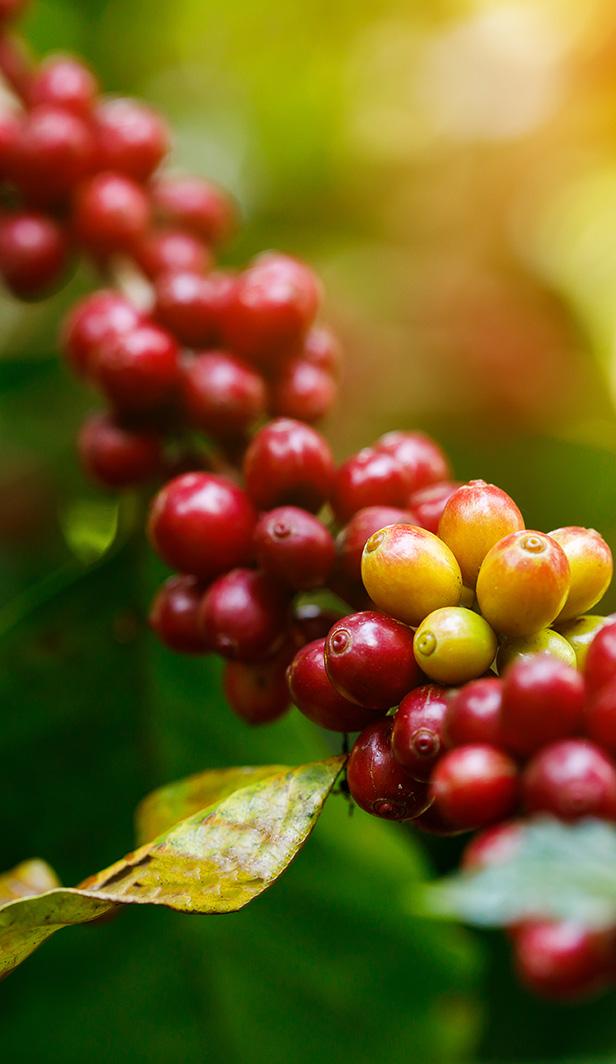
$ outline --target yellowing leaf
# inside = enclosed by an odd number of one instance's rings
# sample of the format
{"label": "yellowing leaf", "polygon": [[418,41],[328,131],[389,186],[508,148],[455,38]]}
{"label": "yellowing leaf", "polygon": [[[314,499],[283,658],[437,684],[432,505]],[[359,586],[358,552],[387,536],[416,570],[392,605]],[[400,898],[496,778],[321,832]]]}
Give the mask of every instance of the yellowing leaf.
{"label": "yellowing leaf", "polygon": [[19,898],[26,897],[46,892],[60,885],[59,881],[53,869],[42,860],[31,859],[0,875],[0,906]]}

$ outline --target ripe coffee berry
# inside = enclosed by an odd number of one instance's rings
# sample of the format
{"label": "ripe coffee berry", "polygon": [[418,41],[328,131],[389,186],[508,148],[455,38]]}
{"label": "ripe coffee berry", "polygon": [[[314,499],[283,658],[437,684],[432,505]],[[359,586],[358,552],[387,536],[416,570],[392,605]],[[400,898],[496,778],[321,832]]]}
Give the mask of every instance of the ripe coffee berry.
{"label": "ripe coffee berry", "polygon": [[54,220],[36,212],[20,212],[0,219],[0,273],[5,284],[14,294],[23,299],[39,297],[58,284],[65,269],[68,257],[68,244],[64,232]]}
{"label": "ripe coffee berry", "polygon": [[613,679],[603,686],[590,700],[586,707],[585,717],[586,731],[589,737],[598,745],[613,755],[616,755],[616,674]]}
{"label": "ripe coffee berry", "polygon": [[585,615],[558,625],[558,631],[569,643],[575,655],[577,666],[580,670],[584,670],[590,645],[602,627],[610,622],[610,618],[597,615]]}
{"label": "ripe coffee berry", "polygon": [[571,645],[563,636],[549,628],[545,628],[530,636],[514,638],[503,641],[498,652],[496,662],[499,674],[503,673],[507,667],[520,660],[531,658],[539,654],[548,654],[565,664],[573,668],[577,667],[576,655]]}
{"label": "ripe coffee berry", "polygon": [[176,652],[190,654],[204,654],[207,648],[199,624],[199,608],[204,591],[203,586],[195,577],[187,575],[177,575],[168,579],[159,590],[152,604],[149,618],[151,626],[163,644]]}
{"label": "ripe coffee berry", "polygon": [[281,647],[286,633],[288,598],[277,583],[260,571],[238,568],[221,575],[209,588],[202,599],[199,612],[199,622],[208,646],[225,658],[252,663],[272,655]]}
{"label": "ripe coffee berry", "polygon": [[324,438],[313,429],[297,421],[289,419],[276,419],[258,431],[247,450],[244,461],[244,471],[247,493],[260,509],[270,509],[283,504],[292,504],[311,511],[317,511],[331,494],[334,477],[334,468],[332,454]]}
{"label": "ripe coffee berry", "polygon": [[613,931],[592,930],[572,921],[528,921],[516,932],[514,940],[516,966],[518,977],[531,991],[545,997],[562,1000],[593,994],[607,985],[613,973],[615,943]]}
{"label": "ripe coffee berry", "polygon": [[132,99],[117,98],[103,101],[97,108],[95,114],[95,130],[101,168],[124,174],[139,182],[147,180],[167,153],[169,145],[169,136],[167,128],[161,117],[149,107]]}
{"label": "ripe coffee berry", "polygon": [[541,532],[531,531],[518,531],[504,537],[487,554],[481,566],[477,582],[476,593],[482,614],[497,632],[511,636],[523,636],[530,635],[551,624],[561,611],[569,591],[570,581],[569,565],[565,554],[556,541]]}
{"label": "ripe coffee berry", "polygon": [[558,542],[568,559],[570,570],[570,586],[567,599],[558,617],[559,622],[577,617],[592,608],[605,594],[613,575],[613,563],[611,550],[603,538],[593,529],[571,526],[558,529],[549,534]]}
{"label": "ripe coffee berry", "polygon": [[57,107],[83,118],[89,118],[91,110],[98,92],[98,84],[92,71],[83,63],[71,56],[52,56],[42,62],[32,78],[28,97],[30,106],[49,105]]}
{"label": "ripe coffee berry", "polygon": [[422,432],[392,431],[379,438],[375,446],[380,451],[389,454],[401,464],[407,473],[409,492],[415,492],[430,485],[446,480],[452,475],[447,457],[435,441]]}
{"label": "ripe coffee berry", "polygon": [[269,409],[273,415],[300,419],[310,423],[323,417],[330,409],[336,397],[337,386],[332,376],[328,373],[304,358],[295,358],[287,363],[272,384],[270,392]]}
{"label": "ripe coffee berry", "polygon": [[428,614],[441,607],[458,605],[463,584],[458,563],[449,548],[433,534],[415,526],[400,524],[381,529],[369,539],[364,548],[362,559],[362,578],[368,594],[378,607],[407,624],[418,625]]}
{"label": "ripe coffee berry", "polygon": [[77,184],[91,172],[95,159],[95,144],[88,124],[70,112],[57,107],[39,106],[30,111],[22,124],[20,134],[12,156],[13,164],[12,177],[27,200],[32,203],[46,205],[61,203],[65,201]]}
{"label": "ripe coffee berry", "polygon": [[587,653],[585,667],[585,677],[586,687],[589,695],[595,694],[606,684],[616,676],[616,620],[603,626],[592,641]]}
{"label": "ripe coffee berry", "polygon": [[179,350],[172,335],[158,326],[144,322],[131,329],[109,337],[102,343],[95,360],[93,371],[98,382],[115,408],[128,413],[156,410],[174,399],[179,385]]}
{"label": "ripe coffee berry", "polygon": [[348,699],[369,709],[385,711],[398,703],[405,693],[419,682],[419,673],[413,654],[413,638],[410,629],[391,618],[377,612],[365,611],[344,617],[331,628],[325,644],[325,657],[328,674],[336,689]]}
{"label": "ripe coffee berry", "polygon": [[205,432],[222,439],[243,435],[264,413],[266,394],[263,379],[245,362],[232,354],[221,351],[208,351],[184,362],[181,371],[181,385],[184,408],[191,423]]}
{"label": "ripe coffee berry", "polygon": [[584,699],[584,686],[582,678],[576,669],[547,654],[543,653],[514,662],[506,671],[503,679],[501,721],[501,739],[505,748],[518,755],[528,757],[540,748],[558,740],[578,734],[582,726]]}
{"label": "ripe coffee berry", "polygon": [[391,524],[414,524],[414,514],[409,510],[383,506],[370,506],[357,511],[340,533],[336,541],[337,555],[337,572],[342,581],[351,587],[361,584],[361,570],[363,549],[369,538],[375,533]]}
{"label": "ripe coffee berry", "polygon": [[213,474],[196,472],[181,475],[167,483],[157,495],[152,505],[149,520],[149,533],[154,547],[166,563],[173,568],[195,575],[207,581],[232,568],[243,565],[252,560],[256,513],[245,493],[225,478]]}
{"label": "ripe coffee berry", "polygon": [[74,226],[76,234],[86,250],[97,256],[118,252],[129,252],[145,235],[150,219],[150,206],[145,192],[139,185],[124,175],[111,172],[103,172],[84,182],[76,191],[74,203]]}
{"label": "ripe coffee berry", "polygon": [[437,763],[431,778],[430,792],[442,817],[454,827],[470,829],[478,828],[507,817],[514,810],[518,794],[518,781],[515,763],[501,750],[487,744],[474,744],[459,747],[446,753]]}
{"label": "ripe coffee berry", "polygon": [[447,692],[441,687],[432,684],[418,687],[408,693],[402,700],[394,718],[392,734],[392,749],[397,760],[418,780],[428,780],[434,765],[442,752],[444,723],[448,705]]}
{"label": "ripe coffee berry", "polygon": [[235,220],[235,210],[230,198],[222,189],[210,182],[198,177],[184,176],[163,176],[155,178],[151,188],[151,197],[156,216],[163,222],[189,231],[208,243],[217,244],[226,239],[234,228]]}
{"label": "ripe coffee berry", "polygon": [[262,514],[258,522],[255,533],[255,544],[257,561],[263,569],[286,586],[295,591],[308,590],[325,585],[334,563],[335,549],[333,538],[325,526],[313,515],[296,507],[284,506]]}
{"label": "ripe coffee berry", "polygon": [[468,683],[450,697],[445,722],[445,735],[448,745],[459,746],[476,743],[487,744],[498,746],[500,742],[500,719],[502,700],[502,682],[496,678],[481,678]]}
{"label": "ripe coffee berry", "polygon": [[361,808],[375,816],[390,820],[409,820],[418,817],[429,808],[431,801],[425,784],[414,780],[393,755],[391,744],[392,720],[385,718],[367,726],[357,739],[352,749],[347,768],[347,781],[351,795]]}
{"label": "ripe coffee berry", "polygon": [[303,360],[310,363],[335,378],[339,372],[342,359],[342,355],[339,342],[331,329],[319,325],[311,328],[306,335],[301,351],[301,356]]}
{"label": "ripe coffee berry", "polygon": [[505,536],[524,528],[522,515],[513,500],[499,488],[480,479],[461,486],[450,498],[445,506],[439,524],[438,535],[450,547],[460,566],[463,582],[468,587],[473,588],[476,583],[480,567],[488,551]]}
{"label": "ripe coffee berry", "polygon": [[570,739],[554,743],[540,750],[528,764],[522,776],[522,797],[528,813],[547,813],[567,821],[593,816],[616,821],[616,770],[610,758],[593,743],[580,739]]}
{"label": "ripe coffee berry", "polygon": [[321,638],[309,643],[298,651],[288,669],[287,678],[292,701],[308,719],[326,729],[341,732],[353,732],[363,728],[374,719],[375,714],[348,700],[336,690],[327,674],[324,655],[325,639]]}
{"label": "ripe coffee berry", "polygon": [[445,505],[457,489],[461,486],[459,482],[443,481],[429,486],[412,493],[409,500],[409,505],[416,517],[416,524],[437,535],[439,524]]}
{"label": "ripe coffee berry", "polygon": [[433,612],[424,619],[416,631],[414,639],[414,654],[419,667],[432,679],[442,684],[457,685],[479,677],[488,670],[496,654],[497,642],[493,631],[484,619],[472,611],[462,607],[444,607]]}
{"label": "ripe coffee berry", "polygon": [[89,295],[76,304],[63,325],[61,343],[72,369],[79,374],[87,376],[93,371],[95,360],[104,342],[111,337],[129,331],[137,326],[141,320],[139,312],[128,300],[118,293],[110,290],[101,290]]}
{"label": "ripe coffee berry", "polygon": [[146,276],[153,280],[162,275],[184,271],[204,274],[212,265],[212,256],[208,249],[196,238],[190,234],[176,230],[164,230],[147,234],[134,248],[133,253],[136,263]]}
{"label": "ripe coffee berry", "polygon": [[490,827],[475,836],[466,846],[461,859],[461,867],[468,871],[478,871],[484,868],[503,863],[513,858],[519,850],[523,835],[523,821],[515,820]]}
{"label": "ripe coffee berry", "polygon": [[244,721],[251,725],[270,723],[285,714],[290,707],[290,697],[286,678],[287,656],[282,654],[270,661],[251,664],[235,661],[226,661],[223,676],[223,686],[225,695],[233,712]]}
{"label": "ripe coffee berry", "polygon": [[294,605],[292,613],[292,639],[295,646],[299,648],[312,641],[325,638],[334,624],[339,620],[342,615],[341,611],[325,607],[315,603],[300,602]]}
{"label": "ripe coffee berry", "polygon": [[159,276],[155,283],[155,313],[157,320],[171,331],[181,343],[189,347],[198,348],[210,347],[219,343],[222,333],[222,323],[227,313],[235,282],[230,274],[218,272],[206,276],[194,271],[172,272]]}
{"label": "ripe coffee berry", "polygon": [[333,506],[337,519],[341,522],[349,521],[356,512],[366,507],[378,506],[405,507],[409,494],[409,480],[407,472],[401,464],[389,454],[380,452],[373,448],[365,448],[342,464],[337,471],[334,489]]}
{"label": "ripe coffee berry", "polygon": [[163,456],[160,438],[153,433],[131,430],[123,427],[107,414],[93,414],[84,423],[78,436],[78,450],[83,466],[92,478],[104,487],[115,488],[131,487],[146,482],[162,470]]}

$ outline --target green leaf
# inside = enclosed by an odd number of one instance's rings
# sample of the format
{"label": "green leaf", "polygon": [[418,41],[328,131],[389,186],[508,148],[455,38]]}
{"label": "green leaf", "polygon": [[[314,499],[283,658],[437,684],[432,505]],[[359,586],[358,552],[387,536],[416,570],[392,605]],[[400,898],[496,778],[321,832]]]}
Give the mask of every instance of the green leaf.
{"label": "green leaf", "polygon": [[520,847],[507,861],[472,872],[464,872],[423,887],[412,900],[413,910],[428,915],[461,918],[469,923],[486,926],[506,926],[523,919],[539,915],[549,917],[578,919],[591,926],[609,926],[616,923],[616,827],[603,821],[586,820],[569,826],[551,818],[539,818],[523,829]]}
{"label": "green leaf", "polygon": [[[294,768],[271,768],[263,779],[259,770],[239,773],[252,781],[183,820],[148,844],[85,881],[78,889],[58,888],[10,901],[0,907],[0,976],[6,975],[60,927],[89,922],[100,917],[118,904],[153,904],[192,914],[225,913],[239,910],[269,887],[282,873],[309,836],[343,764],[343,756]],[[211,797],[216,787],[205,775],[202,781],[203,793]],[[179,785],[177,790],[193,799],[197,789],[192,786]]]}

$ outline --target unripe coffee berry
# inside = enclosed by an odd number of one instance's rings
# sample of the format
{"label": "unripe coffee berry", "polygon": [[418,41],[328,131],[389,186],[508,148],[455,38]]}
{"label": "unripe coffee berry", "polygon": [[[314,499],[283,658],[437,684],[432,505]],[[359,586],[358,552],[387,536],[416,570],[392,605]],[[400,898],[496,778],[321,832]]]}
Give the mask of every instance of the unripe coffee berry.
{"label": "unripe coffee berry", "polygon": [[313,515],[296,507],[283,506],[261,515],[255,531],[255,544],[257,560],[263,569],[286,586],[296,591],[307,590],[324,586],[333,566],[335,555],[334,541],[328,529]]}
{"label": "unripe coffee berry", "polygon": [[568,666],[576,668],[577,664],[575,652],[570,644],[563,636],[551,629],[545,628],[530,636],[507,639],[502,642],[497,655],[496,663],[499,674],[503,673],[507,667],[520,660],[531,658],[539,654],[548,654]]}
{"label": "unripe coffee berry", "polygon": [[550,999],[566,1001],[590,996],[605,988],[610,981],[613,970],[615,945],[613,932],[609,930],[591,930],[574,921],[528,921],[516,932],[514,940],[516,969],[519,980],[534,993]]}
{"label": "unripe coffee berry", "polygon": [[426,487],[412,493],[408,504],[416,516],[416,524],[437,535],[440,520],[446,504],[451,497],[461,485],[460,482],[444,481]]}
{"label": "unripe coffee berry", "polygon": [[281,418],[271,422],[257,432],[246,453],[244,461],[244,472],[247,492],[259,509],[270,509],[283,504],[290,504],[312,511],[318,510],[329,497],[333,486],[334,474],[333,458],[329,446],[323,437],[313,429],[300,422]]}
{"label": "unripe coffee berry", "polygon": [[450,696],[445,722],[444,735],[449,746],[457,746],[476,743],[499,745],[500,739],[500,719],[502,700],[502,680],[487,677],[471,681]]}
{"label": "unripe coffee berry", "polygon": [[505,672],[503,679],[501,719],[501,739],[505,748],[520,756],[528,757],[540,748],[558,740],[578,734],[582,726],[584,699],[584,688],[583,679],[576,669],[547,654],[538,654],[515,662]]}
{"label": "unripe coffee berry", "polygon": [[226,699],[234,713],[249,725],[257,725],[270,723],[285,714],[290,707],[290,697],[286,677],[287,657],[283,655],[270,661],[248,664],[236,661],[226,661],[223,675],[223,687]]}
{"label": "unripe coffee berry", "polygon": [[372,448],[366,448],[342,463],[337,471],[334,488],[333,507],[338,521],[342,523],[347,522],[357,511],[366,507],[379,506],[405,507],[409,494],[409,477],[403,466],[390,455]]}
{"label": "unripe coffee berry", "polygon": [[600,628],[591,643],[587,653],[584,672],[586,685],[589,695],[595,694],[606,684],[616,677],[616,621],[612,621]]}
{"label": "unripe coffee berry", "polygon": [[359,510],[341,531],[336,541],[337,555],[337,572],[341,579],[350,586],[361,585],[361,571],[362,555],[365,544],[374,533],[391,524],[414,524],[414,514],[409,510],[380,506],[373,506]]}
{"label": "unripe coffee berry", "polygon": [[591,609],[604,595],[612,579],[613,569],[612,553],[608,545],[598,532],[592,529],[575,526],[559,528],[549,535],[558,542],[568,559],[570,570],[570,586],[567,599],[557,618],[559,622],[575,618]]}
{"label": "unripe coffee berry", "polygon": [[364,548],[362,559],[362,578],[367,591],[374,603],[381,609],[408,625],[418,625],[428,614],[441,607],[458,605],[463,585],[458,564],[450,549],[433,534],[416,526],[401,524],[381,529],[369,539]]}
{"label": "unripe coffee berry", "polygon": [[567,640],[575,654],[577,666],[580,670],[584,670],[590,645],[602,627],[611,622],[609,617],[594,615],[585,615],[558,625],[558,632]]}
{"label": "unripe coffee berry", "polygon": [[292,701],[303,714],[314,723],[326,729],[341,732],[353,732],[363,728],[374,719],[375,714],[351,702],[338,692],[331,682],[327,674],[324,655],[325,638],[321,638],[309,643],[298,651],[288,669],[287,678]]}
{"label": "unripe coffee berry", "polygon": [[445,689],[436,685],[431,684],[418,687],[408,693],[402,700],[394,718],[392,734],[392,749],[397,760],[418,780],[428,780],[434,765],[442,753],[444,722],[448,704],[447,693]]}
{"label": "unripe coffee berry", "polygon": [[91,477],[105,487],[116,488],[132,487],[144,483],[161,471],[163,462],[161,440],[156,434],[124,428],[107,414],[94,414],[86,420],[80,430],[78,438],[78,450],[83,466]]}
{"label": "unripe coffee berry", "polygon": [[364,611],[344,617],[332,627],[325,644],[325,657],[328,674],[336,689],[347,698],[369,709],[386,711],[393,706],[419,681],[419,672],[413,654],[413,636],[410,629],[390,617],[371,611]]}
{"label": "unripe coffee berry", "polygon": [[389,454],[401,464],[407,473],[407,482],[411,493],[449,478],[452,472],[447,457],[435,441],[422,432],[400,431],[392,431],[379,438],[375,446],[377,450]]}
{"label": "unripe coffee berry", "polygon": [[202,600],[199,613],[199,622],[208,646],[225,658],[252,663],[272,655],[281,647],[285,636],[288,617],[288,598],[277,583],[264,573],[249,569],[237,568],[221,576],[209,587]]}
{"label": "unripe coffee berry", "polygon": [[515,764],[501,749],[485,744],[475,744],[459,747],[446,753],[438,762],[433,773],[430,786],[430,793],[445,820],[455,827],[469,829],[478,828],[507,817],[513,810],[516,804],[518,792],[517,770]]}
{"label": "unripe coffee berry", "polygon": [[244,434],[264,413],[266,394],[262,377],[246,363],[230,353],[217,351],[208,351],[184,362],[181,371],[181,384],[184,406],[191,423],[206,433],[222,439]]}
{"label": "unripe coffee berry", "polygon": [[348,787],[353,798],[361,808],[375,816],[390,820],[409,820],[418,817],[428,809],[431,803],[425,784],[414,780],[393,755],[391,744],[392,721],[389,717],[368,726],[360,735],[354,745],[348,762],[347,775]]}
{"label": "unripe coffee berry", "polygon": [[198,620],[199,607],[203,596],[203,586],[195,577],[187,575],[176,575],[167,580],[156,595],[151,608],[149,619],[152,628],[163,643],[175,652],[191,654],[204,654],[207,648]]}
{"label": "unripe coffee berry", "polygon": [[616,820],[616,770],[611,759],[593,743],[582,739],[570,739],[557,742],[540,750],[527,765],[522,778],[522,796],[526,810],[530,813],[547,813],[567,822],[587,817],[598,817],[612,821]]}
{"label": "unripe coffee berry", "polygon": [[566,599],[570,583],[569,563],[561,547],[550,537],[540,532],[526,530],[512,533],[499,541],[487,554],[481,566],[477,582],[476,593],[481,612],[489,623],[497,632],[511,636],[523,636],[530,635],[550,625],[560,612]]}
{"label": "unripe coffee berry", "polygon": [[434,611],[425,618],[417,629],[414,639],[414,654],[419,667],[432,679],[440,683],[452,686],[465,683],[484,674],[493,662],[497,648],[496,636],[486,621],[473,611],[460,607],[445,607]]}
{"label": "unripe coffee berry", "polygon": [[475,586],[480,567],[488,551],[505,536],[524,528],[523,518],[515,502],[500,488],[481,480],[476,480],[462,486],[451,496],[444,508],[438,530],[439,537],[449,546],[459,563],[464,585],[471,588]]}

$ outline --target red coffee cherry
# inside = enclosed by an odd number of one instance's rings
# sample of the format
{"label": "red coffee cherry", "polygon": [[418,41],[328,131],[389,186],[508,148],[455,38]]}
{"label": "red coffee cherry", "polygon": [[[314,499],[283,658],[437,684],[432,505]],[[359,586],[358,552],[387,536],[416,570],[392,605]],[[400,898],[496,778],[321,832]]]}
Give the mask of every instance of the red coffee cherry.
{"label": "red coffee cherry", "polygon": [[313,429],[297,421],[289,419],[276,419],[265,426],[256,434],[246,453],[244,461],[244,475],[248,494],[260,509],[270,509],[281,504],[292,504],[311,511],[317,511],[331,495],[334,477],[334,466],[331,451],[325,439]]}
{"label": "red coffee cherry", "polygon": [[502,700],[502,682],[496,678],[482,678],[470,682],[454,693],[450,699],[445,720],[445,736],[449,746],[460,746],[479,743],[498,746],[500,741],[500,720]]}
{"label": "red coffee cherry", "polygon": [[152,628],[162,643],[176,652],[188,654],[203,654],[208,649],[199,625],[199,608],[204,592],[203,586],[195,577],[188,575],[176,575],[168,579],[159,590],[152,604],[149,619]]}
{"label": "red coffee cherry", "polygon": [[93,371],[98,354],[104,342],[111,337],[133,329],[141,322],[141,315],[134,305],[117,292],[109,290],[100,290],[87,296],[77,303],[69,313],[62,327],[61,346],[73,370],[80,375],[87,376]]}
{"label": "red coffee cherry", "polygon": [[181,372],[181,384],[184,407],[191,423],[205,432],[219,438],[230,438],[243,435],[265,412],[265,387],[262,377],[245,362],[230,353],[219,351],[208,351],[184,362]]}
{"label": "red coffee cherry", "polygon": [[559,621],[569,620],[587,612],[602,598],[609,586],[613,573],[613,560],[610,548],[604,539],[593,529],[576,526],[569,526],[554,531],[548,534],[559,543],[569,562],[571,582],[566,602],[558,617]]}
{"label": "red coffee cherry", "polygon": [[413,635],[411,630],[390,617],[371,611],[363,611],[343,618],[333,626],[326,640],[325,657],[328,674],[335,687],[347,698],[368,709],[384,711],[399,703],[402,697],[419,682],[420,675],[413,654]]}
{"label": "red coffee cherry", "polygon": [[144,104],[133,99],[117,98],[103,101],[95,110],[95,127],[101,168],[124,174],[138,182],[146,181],[157,167],[169,149],[169,132],[166,124],[160,115]]}
{"label": "red coffee cherry", "polygon": [[274,654],[281,646],[285,637],[288,614],[288,599],[278,584],[265,574],[251,569],[236,568],[219,577],[209,588],[202,600],[199,613],[200,625],[208,646],[225,658],[247,662],[257,662]]}
{"label": "red coffee cherry", "polygon": [[295,646],[300,648],[310,642],[326,638],[331,628],[341,617],[342,611],[324,607],[317,603],[304,603],[300,602],[293,606],[292,621],[292,639]]}
{"label": "red coffee cherry", "polygon": [[49,106],[39,106],[30,111],[22,123],[19,137],[12,155],[12,177],[28,201],[36,204],[51,205],[61,202],[69,196],[77,184],[92,170],[95,160],[95,144],[89,126],[80,118],[66,110]]}
{"label": "red coffee cherry", "polygon": [[308,422],[313,422],[323,417],[333,405],[337,392],[337,384],[330,374],[302,357],[293,359],[284,366],[280,374],[274,381],[271,387],[269,408],[272,415],[294,418]]}
{"label": "red coffee cherry", "polygon": [[593,741],[613,755],[616,755],[616,674],[613,679],[602,687],[590,701],[586,708],[585,716],[586,732]]}
{"label": "red coffee cherry", "polygon": [[62,109],[82,118],[89,118],[91,110],[98,92],[98,83],[91,69],[79,60],[71,56],[53,56],[44,60],[35,72],[30,85],[29,102],[31,107],[46,105]]}
{"label": "red coffee cherry", "polygon": [[226,698],[233,712],[244,721],[252,726],[269,723],[283,716],[290,708],[290,697],[286,677],[288,657],[285,653],[272,660],[253,664],[235,661],[226,661],[223,674],[223,687]]}
{"label": "red coffee cherry", "polygon": [[138,184],[121,174],[110,172],[102,172],[84,182],[77,190],[74,203],[74,226],[76,234],[86,249],[95,255],[106,255],[111,253],[131,251],[146,233],[150,218],[150,207],[146,194]]}
{"label": "red coffee cherry", "polygon": [[256,259],[252,265],[239,276],[233,294],[233,303],[224,323],[224,337],[231,349],[255,362],[264,369],[274,369],[280,364],[281,358],[296,348],[314,319],[320,300],[320,286],[314,274],[307,265],[281,253],[269,253]]}
{"label": "red coffee cherry", "polygon": [[507,862],[515,856],[519,850],[523,837],[524,825],[523,821],[517,820],[495,825],[474,836],[464,849],[461,860],[461,869],[468,871],[478,871],[487,867]]}
{"label": "red coffee cherry", "polygon": [[415,492],[430,485],[450,479],[451,471],[448,459],[437,443],[423,432],[392,431],[379,438],[375,446],[377,450],[387,453],[396,459],[403,467],[407,473],[409,493]]}
{"label": "red coffee cherry", "polygon": [[573,921],[546,921],[528,921],[515,933],[514,944],[517,975],[521,982],[534,993],[545,997],[563,1001],[590,996],[605,988],[611,980],[613,969],[615,943],[613,931],[593,931]]}
{"label": "red coffee cherry", "polygon": [[395,758],[391,748],[392,720],[385,718],[367,726],[355,742],[348,762],[347,779],[349,790],[356,803],[367,812],[384,819],[393,820],[412,820],[424,814],[431,804],[425,784],[414,780]]}
{"label": "red coffee cherry", "polygon": [[571,821],[589,816],[593,816],[616,821],[616,770],[611,759],[592,743],[581,739],[570,739],[554,743],[540,750],[529,763],[524,772],[522,780],[522,794],[526,810],[531,813],[548,813],[566,821]]}
{"label": "red coffee cherry", "polygon": [[411,691],[403,698],[394,718],[392,734],[392,749],[397,760],[418,780],[428,780],[435,764],[442,752],[444,723],[448,702],[446,689],[429,683]]}
{"label": "red coffee cherry", "polygon": [[16,114],[7,113],[0,115],[0,176],[3,180],[11,177],[14,171],[14,158],[21,132],[21,123]]}
{"label": "red coffee cherry", "polygon": [[587,691],[590,695],[594,695],[604,686],[616,677],[616,620],[601,628],[591,643],[587,654],[584,673]]}
{"label": "red coffee cherry", "polygon": [[569,564],[562,548],[550,537],[540,532],[524,530],[505,536],[489,550],[482,564],[477,581],[476,594],[482,614],[497,632],[510,636],[523,636],[530,635],[551,624],[561,611],[569,591],[570,581]]}
{"label": "red coffee cherry", "polygon": [[64,232],[56,222],[42,214],[31,212],[19,212],[0,219],[0,273],[5,284],[17,297],[24,299],[41,297],[60,282],[67,264],[68,254],[68,243]]}
{"label": "red coffee cherry", "polygon": [[337,470],[334,492],[333,505],[337,519],[342,523],[348,522],[356,512],[366,507],[377,506],[405,507],[409,496],[409,485],[408,474],[399,462],[394,458],[373,448],[366,448],[345,461]]}
{"label": "red coffee cherry", "polygon": [[90,477],[105,487],[114,488],[132,487],[148,481],[161,471],[163,460],[162,448],[160,438],[155,434],[127,429],[118,424],[110,415],[98,413],[91,416],[82,425],[78,438],[78,451],[83,465]]}
{"label": "red coffee cherry", "polygon": [[292,700],[302,714],[314,723],[326,729],[341,732],[353,732],[361,729],[374,719],[375,714],[344,698],[333,686],[326,672],[324,653],[325,639],[321,638],[308,643],[298,651],[288,669],[287,678]]}
{"label": "red coffee cherry", "polygon": [[317,325],[312,327],[305,336],[301,352],[301,358],[331,376],[336,377],[339,372],[342,360],[342,354],[339,341],[330,328],[326,326]]}
{"label": "red coffee cherry", "polygon": [[149,519],[149,534],[154,548],[170,567],[195,575],[207,581],[232,568],[246,564],[252,559],[256,514],[246,494],[238,487],[223,477],[208,473],[195,473],[181,474],[163,487],[153,502]]}
{"label": "red coffee cherry", "polygon": [[463,833],[464,829],[455,828],[445,821],[441,813],[434,803],[428,809],[418,817],[413,819],[412,827],[424,834],[432,835],[442,837],[452,837]]}
{"label": "red coffee cherry", "polygon": [[308,590],[325,585],[334,563],[335,551],[333,538],[325,526],[311,514],[294,506],[284,506],[262,514],[257,524],[255,535],[256,556],[259,564],[267,573],[295,591]]}
{"label": "red coffee cherry", "polygon": [[144,322],[127,331],[109,337],[102,343],[93,368],[96,379],[116,409],[128,413],[136,413],[155,410],[174,398],[179,382],[179,349],[171,334],[155,325]]}
{"label": "red coffee cherry", "polygon": [[488,551],[505,536],[524,528],[523,517],[513,499],[499,488],[482,480],[477,480],[461,486],[450,498],[446,504],[439,524],[438,535],[450,547],[460,566],[464,585],[471,588],[475,587],[480,567]]}
{"label": "red coffee cherry", "polygon": [[164,176],[156,178],[151,187],[151,197],[156,216],[165,223],[186,229],[208,243],[218,244],[228,238],[235,226],[235,207],[227,193],[216,185],[199,177],[183,176]]}
{"label": "red coffee cherry", "polygon": [[153,280],[162,275],[180,272],[206,273],[214,262],[211,253],[207,247],[195,237],[180,230],[163,230],[149,233],[135,247],[133,253],[136,263],[149,279]]}
{"label": "red coffee cherry", "polygon": [[517,801],[518,789],[516,764],[501,750],[487,744],[473,744],[456,748],[443,756],[436,765],[431,779],[430,792],[443,818],[455,827],[470,829],[478,828],[503,819],[512,813]]}
{"label": "red coffee cherry", "polygon": [[170,330],[183,345],[195,348],[211,347],[220,341],[222,333],[222,322],[228,311],[235,283],[234,276],[219,271],[205,276],[195,272],[181,271],[161,275],[155,281],[155,313],[158,321]]}
{"label": "red coffee cherry", "polygon": [[582,726],[584,699],[584,686],[582,678],[576,670],[548,654],[538,654],[513,663],[505,672],[503,679],[501,719],[501,737],[504,746],[513,753],[527,757],[542,747],[554,742],[578,734]]}
{"label": "red coffee cherry", "polygon": [[364,547],[370,537],[381,529],[392,524],[415,524],[414,514],[409,510],[383,506],[370,506],[357,511],[340,533],[336,541],[337,553],[337,571],[341,579],[350,586],[361,585],[361,571],[362,555]]}
{"label": "red coffee cherry", "polygon": [[412,493],[409,501],[409,505],[416,517],[415,523],[434,534],[438,533],[438,527],[445,505],[461,484],[455,481],[444,481],[428,486]]}

